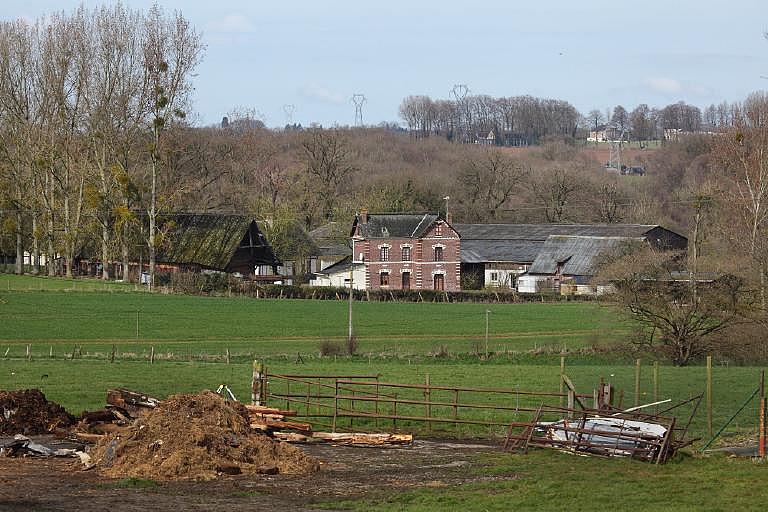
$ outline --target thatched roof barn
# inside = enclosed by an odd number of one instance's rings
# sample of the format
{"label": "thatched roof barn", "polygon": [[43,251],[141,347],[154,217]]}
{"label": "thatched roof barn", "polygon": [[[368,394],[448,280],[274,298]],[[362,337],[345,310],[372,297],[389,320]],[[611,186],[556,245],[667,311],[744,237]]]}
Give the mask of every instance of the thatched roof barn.
{"label": "thatched roof barn", "polygon": [[275,268],[282,263],[278,260],[256,221],[250,217],[238,215],[206,214],[177,214],[164,216],[158,221],[164,234],[156,256],[157,262],[163,264],[177,266],[192,270],[213,270],[233,273],[238,272],[245,275],[253,274],[256,267],[267,266]]}

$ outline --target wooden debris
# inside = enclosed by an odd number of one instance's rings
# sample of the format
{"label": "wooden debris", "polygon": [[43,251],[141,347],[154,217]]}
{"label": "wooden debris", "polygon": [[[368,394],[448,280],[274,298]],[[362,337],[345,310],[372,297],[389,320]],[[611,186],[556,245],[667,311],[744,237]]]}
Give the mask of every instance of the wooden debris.
{"label": "wooden debris", "polygon": [[90,433],[76,432],[75,435],[78,440],[84,441],[90,443],[96,443],[107,436],[104,434],[94,434]]}
{"label": "wooden debris", "polygon": [[338,444],[365,445],[401,445],[413,443],[413,434],[389,433],[339,433],[315,432],[310,435],[304,435],[286,432],[275,432],[274,437],[283,441],[300,443],[323,442]]}
{"label": "wooden debris", "polygon": [[107,391],[107,404],[119,407],[130,414],[133,417],[137,417],[147,413],[150,410],[155,408],[160,401],[153,397],[121,388],[119,389],[111,389]]}

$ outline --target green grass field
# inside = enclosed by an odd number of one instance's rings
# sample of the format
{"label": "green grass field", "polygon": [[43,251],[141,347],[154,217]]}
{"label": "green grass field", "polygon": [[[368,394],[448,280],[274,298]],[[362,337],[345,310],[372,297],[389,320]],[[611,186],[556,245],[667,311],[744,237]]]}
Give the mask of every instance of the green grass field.
{"label": "green grass field", "polygon": [[[545,391],[558,390],[560,350],[621,342],[630,328],[612,308],[592,303],[514,304],[355,303],[355,329],[360,341],[357,356],[319,357],[319,344],[325,340],[343,341],[347,326],[347,303],[332,301],[257,300],[241,298],[177,296],[137,292],[129,285],[75,281],[58,280],[0,275],[0,389],[38,388],[72,412],[103,407],[107,388],[126,387],[163,397],[170,394],[212,389],[225,382],[244,401],[250,397],[251,359],[264,359],[270,373],[379,374],[382,382],[424,383],[428,374],[432,385],[492,387]],[[661,468],[631,461],[576,457],[536,450],[527,456],[495,455],[482,460],[485,474],[496,479],[450,489],[418,489],[361,502],[328,505],[361,510],[507,510],[512,509],[579,510],[612,508],[642,510],[750,509],[750,503],[765,499],[765,464],[719,457],[684,456]],[[571,352],[566,355],[566,372],[581,392],[590,393],[602,377],[609,381],[623,393],[623,405],[635,404],[633,356]],[[758,384],[759,367],[714,367],[713,421],[717,429]],[[686,399],[705,390],[705,370],[701,365],[677,368],[662,364],[659,377],[659,398]],[[755,402],[727,430],[723,443],[755,439],[757,423]],[[650,360],[644,360],[639,403],[653,401]],[[490,360],[483,359],[485,310],[490,308]],[[695,437],[707,437],[703,408],[690,426]],[[449,433],[463,437],[487,436],[485,427],[463,427]],[[494,420],[494,413],[468,410],[461,417]],[[485,403],[510,406],[512,398],[487,397]],[[449,352],[442,357],[433,356],[441,345]],[[153,346],[157,358],[152,365],[147,358]],[[115,362],[108,362],[113,345],[118,353]],[[423,429],[423,425],[400,424],[400,428]],[[231,364],[224,364],[224,352],[231,350]],[[359,423],[348,425],[343,418],[339,427],[354,429]],[[81,347],[77,357],[69,359],[75,346]],[[139,315],[139,337],[136,333],[136,311]],[[32,358],[25,358],[28,345]]]}
{"label": "green grass field", "polygon": [[[221,354],[228,348],[234,356],[263,357],[285,354],[314,354],[323,340],[343,340],[347,334],[348,306],[345,301],[257,300],[248,298],[198,297],[127,292],[133,289],[127,285],[105,285],[92,281],[70,281],[0,275],[0,350],[10,349],[9,355],[18,356],[31,342],[34,356],[53,353],[60,356],[75,344],[83,344],[86,353],[105,354],[117,343],[119,351],[129,354],[143,354],[153,345],[157,353],[187,356],[190,352]],[[541,347],[577,348],[620,339],[627,329],[613,310],[593,303],[523,304],[491,304],[381,303],[356,302],[353,313],[360,353],[407,356],[433,352],[444,346],[450,353],[466,353],[485,348],[485,311],[490,309],[489,348],[492,352],[523,351]]]}

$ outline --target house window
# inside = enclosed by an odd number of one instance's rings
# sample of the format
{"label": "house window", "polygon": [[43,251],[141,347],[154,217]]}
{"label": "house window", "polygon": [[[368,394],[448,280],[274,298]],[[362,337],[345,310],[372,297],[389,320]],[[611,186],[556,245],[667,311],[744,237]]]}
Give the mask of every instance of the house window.
{"label": "house window", "polygon": [[490,275],[490,280],[494,282],[498,281],[498,273],[496,272],[492,272]]}
{"label": "house window", "polygon": [[437,246],[438,247],[434,247],[434,261],[443,261],[443,247]]}
{"label": "house window", "polygon": [[406,246],[402,248],[402,261],[411,261],[411,247],[407,246]]}
{"label": "house window", "polygon": [[389,286],[389,272],[381,272],[380,275],[380,287]]}
{"label": "house window", "polygon": [[389,247],[387,246],[382,246],[380,249],[380,261],[389,261]]}
{"label": "house window", "polygon": [[435,236],[442,236],[442,224],[437,224],[435,227]]}

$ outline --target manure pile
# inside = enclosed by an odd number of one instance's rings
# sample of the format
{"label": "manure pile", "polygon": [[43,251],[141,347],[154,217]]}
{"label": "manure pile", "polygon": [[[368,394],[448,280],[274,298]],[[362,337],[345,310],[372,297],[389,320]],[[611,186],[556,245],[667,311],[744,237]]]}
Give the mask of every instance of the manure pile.
{"label": "manure pile", "polygon": [[47,401],[44,394],[39,389],[29,389],[14,391],[0,391],[0,434],[9,435],[21,434],[28,435],[33,435],[49,433],[57,429],[71,426],[74,422],[74,417],[67,413],[63,407],[56,403]]}
{"label": "manure pile", "polygon": [[93,458],[107,476],[120,478],[133,477],[166,480],[180,479],[207,480],[222,474],[284,473],[289,474],[303,474],[318,470],[318,461],[296,447],[254,431],[249,426],[248,412],[241,403],[227,401],[209,390],[198,394],[181,394],[172,396],[160,403],[144,417],[136,421],[124,432],[113,434],[100,441],[93,451]]}

